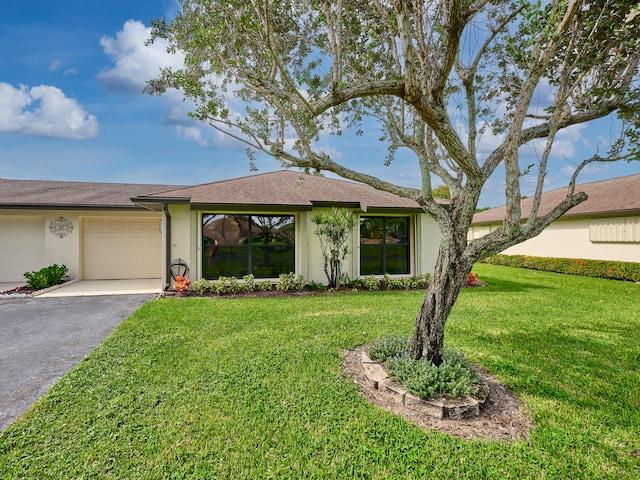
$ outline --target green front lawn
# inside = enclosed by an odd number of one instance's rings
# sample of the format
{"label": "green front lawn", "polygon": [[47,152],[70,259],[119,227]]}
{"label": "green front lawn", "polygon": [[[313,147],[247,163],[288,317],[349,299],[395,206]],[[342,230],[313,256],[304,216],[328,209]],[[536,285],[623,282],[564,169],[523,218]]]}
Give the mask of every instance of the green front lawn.
{"label": "green front lawn", "polygon": [[232,478],[350,478],[518,479],[525,478],[640,478],[640,285],[478,264],[474,270],[490,287],[464,289],[448,323],[448,342],[495,375],[521,397],[537,427],[526,442],[467,441],[419,428],[366,402],[351,380],[341,377],[340,352],[389,333],[409,334],[421,299],[421,292],[386,292],[269,299],[164,299],[147,303],[71,373],[60,380],[27,416],[0,435],[0,478]]}

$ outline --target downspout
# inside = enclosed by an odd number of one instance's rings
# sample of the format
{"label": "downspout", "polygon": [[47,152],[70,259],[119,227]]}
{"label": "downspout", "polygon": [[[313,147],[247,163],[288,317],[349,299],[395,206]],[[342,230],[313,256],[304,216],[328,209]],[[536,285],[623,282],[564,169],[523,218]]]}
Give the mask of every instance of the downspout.
{"label": "downspout", "polygon": [[164,285],[169,289],[171,280],[169,271],[169,267],[171,263],[171,219],[169,211],[168,204],[164,203],[163,206],[163,210],[165,217],[165,261],[164,270],[165,280]]}

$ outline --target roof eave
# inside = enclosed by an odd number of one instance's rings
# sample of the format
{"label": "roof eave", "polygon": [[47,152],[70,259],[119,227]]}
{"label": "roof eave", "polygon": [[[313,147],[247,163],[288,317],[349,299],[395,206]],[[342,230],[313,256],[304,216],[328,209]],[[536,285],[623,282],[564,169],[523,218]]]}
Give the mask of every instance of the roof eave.
{"label": "roof eave", "polygon": [[307,211],[312,211],[312,205],[281,204],[251,204],[229,203],[208,203],[204,202],[200,203],[193,202],[191,205],[191,210],[204,210],[224,212],[255,213],[272,213],[291,213]]}
{"label": "roof eave", "polygon": [[99,205],[77,204],[69,205],[71,204],[50,204],[52,203],[42,204],[37,203],[31,204],[8,204],[0,204],[0,209],[32,210],[141,210],[144,208],[139,205],[111,205],[107,204]]}

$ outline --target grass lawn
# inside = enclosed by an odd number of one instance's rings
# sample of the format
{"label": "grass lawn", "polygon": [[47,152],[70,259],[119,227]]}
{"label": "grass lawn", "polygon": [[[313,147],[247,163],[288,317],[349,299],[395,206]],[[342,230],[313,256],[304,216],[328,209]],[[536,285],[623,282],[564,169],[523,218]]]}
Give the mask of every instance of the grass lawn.
{"label": "grass lawn", "polygon": [[537,427],[524,442],[468,441],[421,429],[364,401],[351,381],[341,377],[340,352],[388,333],[409,334],[422,297],[421,292],[382,292],[348,295],[261,299],[162,299],[145,304],[93,353],[53,387],[24,418],[0,435],[0,478],[208,478],[371,478],[498,479],[547,478],[640,478],[640,285],[478,264],[474,271],[491,286],[463,290],[447,326],[448,344],[464,351],[469,359],[486,368],[520,396]]}

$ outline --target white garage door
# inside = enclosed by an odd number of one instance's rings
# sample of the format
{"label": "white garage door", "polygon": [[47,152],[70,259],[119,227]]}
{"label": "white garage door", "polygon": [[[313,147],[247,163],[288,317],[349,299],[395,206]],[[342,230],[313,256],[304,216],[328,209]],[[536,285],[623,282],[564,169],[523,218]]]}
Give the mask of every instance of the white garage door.
{"label": "white garage door", "polygon": [[28,271],[35,271],[44,267],[45,252],[44,217],[0,216],[0,282],[18,283],[27,281],[23,274]]}
{"label": "white garage door", "polygon": [[95,279],[161,278],[162,244],[159,219],[123,218],[90,218],[83,221],[83,278],[88,280]]}

